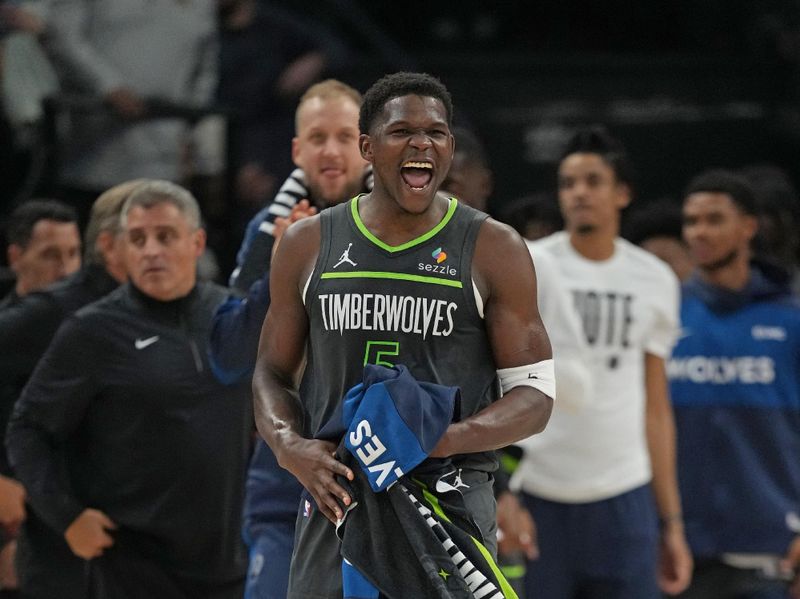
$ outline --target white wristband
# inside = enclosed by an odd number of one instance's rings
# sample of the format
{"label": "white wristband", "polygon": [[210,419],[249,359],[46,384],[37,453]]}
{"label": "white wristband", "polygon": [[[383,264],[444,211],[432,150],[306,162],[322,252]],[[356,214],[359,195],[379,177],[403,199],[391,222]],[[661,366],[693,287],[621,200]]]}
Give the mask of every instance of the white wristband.
{"label": "white wristband", "polygon": [[536,389],[555,400],[556,394],[556,386],[553,359],[547,359],[533,364],[496,370],[497,372],[503,394],[518,386],[528,386]]}

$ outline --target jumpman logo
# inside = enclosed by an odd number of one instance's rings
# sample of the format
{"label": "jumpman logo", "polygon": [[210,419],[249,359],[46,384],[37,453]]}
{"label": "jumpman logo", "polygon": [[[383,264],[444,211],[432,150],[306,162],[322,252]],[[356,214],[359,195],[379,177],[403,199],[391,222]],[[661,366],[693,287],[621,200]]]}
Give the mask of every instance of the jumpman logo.
{"label": "jumpman logo", "polygon": [[455,489],[464,488],[469,488],[469,485],[465,484],[462,480],[461,474],[462,470],[458,469],[453,485]]}
{"label": "jumpman logo", "polygon": [[353,244],[350,242],[346,250],[342,254],[338,262],[334,265],[334,269],[341,265],[341,264],[346,262],[355,267],[358,264],[349,258],[349,252]]}

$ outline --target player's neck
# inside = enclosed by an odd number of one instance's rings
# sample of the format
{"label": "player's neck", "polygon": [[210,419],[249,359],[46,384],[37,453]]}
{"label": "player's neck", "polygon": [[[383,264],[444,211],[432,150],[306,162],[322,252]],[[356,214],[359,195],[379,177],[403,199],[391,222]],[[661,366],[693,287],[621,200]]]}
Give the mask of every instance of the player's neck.
{"label": "player's neck", "polygon": [[730,264],[721,268],[711,269],[698,268],[698,272],[701,278],[708,283],[718,287],[735,291],[740,291],[746,286],[750,279],[751,273],[749,262],[749,252],[743,252]]}
{"label": "player's neck", "polygon": [[379,194],[374,191],[362,197],[358,203],[358,211],[360,219],[370,232],[383,242],[393,246],[405,243],[425,234],[439,224],[447,212],[449,201],[442,197],[437,196],[426,211],[420,214],[409,213],[390,197]]}
{"label": "player's neck", "polygon": [[573,248],[582,256],[587,259],[597,261],[602,261],[610,259],[613,255],[615,251],[615,247],[616,231],[598,229],[591,232],[570,230],[570,241]]}

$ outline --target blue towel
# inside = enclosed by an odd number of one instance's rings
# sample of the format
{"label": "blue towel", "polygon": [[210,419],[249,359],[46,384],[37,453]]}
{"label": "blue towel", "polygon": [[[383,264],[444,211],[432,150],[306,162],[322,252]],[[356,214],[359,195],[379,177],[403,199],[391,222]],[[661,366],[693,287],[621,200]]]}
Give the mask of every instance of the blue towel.
{"label": "blue towel", "polygon": [[[374,493],[384,491],[419,464],[429,455],[457,415],[460,399],[459,388],[417,381],[403,364],[390,369],[374,365],[365,365],[363,381],[348,391],[343,402],[341,423],[346,429],[344,444],[362,468]],[[343,559],[342,566],[344,599],[377,599],[379,591],[354,567]]]}
{"label": "blue towel", "polygon": [[435,447],[452,421],[460,396],[459,388],[417,381],[403,365],[391,368],[366,364],[362,382],[346,393],[342,413],[342,423],[346,428],[345,445],[361,466],[374,492],[383,491],[423,461]]}

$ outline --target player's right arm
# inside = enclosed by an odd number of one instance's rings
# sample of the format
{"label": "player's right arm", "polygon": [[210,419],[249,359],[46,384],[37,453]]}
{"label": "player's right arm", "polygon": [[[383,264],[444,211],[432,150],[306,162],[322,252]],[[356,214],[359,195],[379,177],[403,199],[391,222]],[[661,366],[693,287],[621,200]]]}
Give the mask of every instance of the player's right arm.
{"label": "player's right arm", "polygon": [[336,473],[353,480],[353,472],[333,457],[336,446],[331,442],[303,438],[303,413],[297,389],[303,364],[309,325],[302,297],[304,285],[313,270],[320,245],[320,217],[311,217],[295,223],[287,230],[272,262],[270,280],[271,304],[262,329],[253,381],[255,420],[259,432],[273,451],[280,465],[291,472],[312,495],[323,514],[334,522],[342,516],[337,497],[346,504],[351,500],[346,492],[334,479]]}

